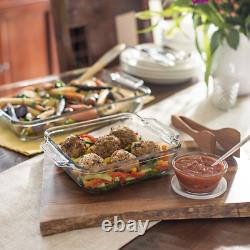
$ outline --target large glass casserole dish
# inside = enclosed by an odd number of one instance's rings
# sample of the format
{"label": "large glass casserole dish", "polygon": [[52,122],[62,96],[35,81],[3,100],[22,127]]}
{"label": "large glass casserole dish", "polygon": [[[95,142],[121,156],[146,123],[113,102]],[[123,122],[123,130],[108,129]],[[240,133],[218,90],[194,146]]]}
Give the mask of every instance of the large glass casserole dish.
{"label": "large glass casserole dish", "polygon": [[[143,105],[144,97],[150,94],[150,89],[142,85],[130,84],[126,84],[126,80],[124,83],[112,81],[109,76],[110,72],[106,71],[105,73],[97,77],[104,81],[112,89],[120,90],[122,96],[111,100],[107,103],[93,106],[89,105],[83,110],[73,110],[72,112],[62,113],[58,115],[56,110],[50,117],[31,120],[21,120],[16,117],[9,114],[5,104],[4,108],[1,101],[7,98],[15,96],[23,91],[33,88],[35,89],[42,88],[50,83],[54,83],[57,81],[61,81],[67,84],[72,80],[80,76],[86,69],[80,69],[63,73],[59,75],[54,75],[42,78],[10,84],[4,85],[0,87],[0,120],[8,123],[9,127],[18,135],[21,140],[28,140],[42,137],[45,130],[51,127],[92,119],[104,116],[125,112],[135,112],[141,109]],[[10,109],[11,113],[13,113],[13,105]],[[36,112],[31,105],[30,109]],[[18,105],[22,108],[23,104]],[[77,92],[76,96],[80,94]],[[18,101],[22,100],[20,97]],[[44,108],[46,109],[46,104]]]}
{"label": "large glass casserole dish", "polygon": [[[49,129],[45,131],[45,142],[41,145],[46,157],[51,159],[57,167],[61,167],[80,187],[89,192],[100,192],[109,190],[159,176],[167,174],[171,169],[171,162],[181,146],[176,132],[154,119],[141,118],[135,114],[127,113],[103,117],[95,120],[69,125]],[[156,151],[148,152],[139,156],[125,160],[110,162],[110,157],[105,158],[102,163],[86,169],[85,166],[79,164],[81,158],[76,158],[70,157],[63,149],[62,142],[65,142],[65,138],[77,137],[100,138],[110,133],[115,128],[127,128],[139,135],[138,142],[133,142],[131,148],[136,144],[147,141],[151,141],[160,146],[160,150]],[[84,157],[96,148],[97,140],[94,145],[87,149],[82,153],[82,157]],[[111,143],[106,143],[104,148],[112,147]],[[128,149],[127,145],[125,149],[133,154],[133,151]],[[119,150],[112,154],[111,159],[116,152],[121,151]]]}

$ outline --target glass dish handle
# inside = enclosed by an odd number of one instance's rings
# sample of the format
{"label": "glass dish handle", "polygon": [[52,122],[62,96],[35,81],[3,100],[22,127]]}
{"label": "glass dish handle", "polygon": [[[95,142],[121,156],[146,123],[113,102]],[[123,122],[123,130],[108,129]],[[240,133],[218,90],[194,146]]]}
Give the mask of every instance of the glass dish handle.
{"label": "glass dish handle", "polygon": [[58,152],[56,150],[50,143],[46,142],[41,144],[41,148],[44,152],[47,157],[54,162],[57,167],[61,167],[66,168],[64,167],[71,168],[75,168],[67,159]]}
{"label": "glass dish handle", "polygon": [[176,131],[172,129],[171,129],[161,122],[153,118],[143,118],[144,121],[147,125],[161,136],[163,140],[168,142],[169,143],[174,143],[178,144],[179,139],[179,133]]}

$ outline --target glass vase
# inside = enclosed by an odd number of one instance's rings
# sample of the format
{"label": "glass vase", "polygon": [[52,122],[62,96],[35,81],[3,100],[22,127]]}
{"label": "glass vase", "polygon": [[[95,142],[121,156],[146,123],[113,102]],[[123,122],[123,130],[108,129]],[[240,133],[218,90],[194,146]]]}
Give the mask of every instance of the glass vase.
{"label": "glass vase", "polygon": [[224,79],[223,81],[220,79],[214,78],[213,81],[213,91],[211,99],[212,99],[212,103],[218,108],[226,111],[234,107],[237,101],[238,93],[240,84],[239,83],[239,82],[231,78],[232,79]]}

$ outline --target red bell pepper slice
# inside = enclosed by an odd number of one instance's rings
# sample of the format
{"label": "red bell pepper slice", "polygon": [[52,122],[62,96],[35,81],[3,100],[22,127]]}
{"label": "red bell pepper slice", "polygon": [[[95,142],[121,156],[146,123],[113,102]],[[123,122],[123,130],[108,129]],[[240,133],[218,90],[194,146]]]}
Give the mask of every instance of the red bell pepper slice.
{"label": "red bell pepper slice", "polygon": [[96,142],[96,138],[88,134],[81,134],[78,136],[82,139],[86,138],[90,139],[94,144]]}
{"label": "red bell pepper slice", "polygon": [[131,175],[131,176],[136,178],[140,178],[145,176],[145,173],[139,172],[134,172],[129,174]]}
{"label": "red bell pepper slice", "polygon": [[110,184],[110,182],[106,180],[98,178],[94,178],[96,179],[92,179],[84,182],[85,187],[94,188],[95,188],[100,185],[104,183],[105,184]]}
{"label": "red bell pepper slice", "polygon": [[126,177],[130,176],[129,175],[129,173],[121,172],[114,172],[110,173],[111,176],[114,180],[117,176],[121,182],[125,182],[126,181]]}

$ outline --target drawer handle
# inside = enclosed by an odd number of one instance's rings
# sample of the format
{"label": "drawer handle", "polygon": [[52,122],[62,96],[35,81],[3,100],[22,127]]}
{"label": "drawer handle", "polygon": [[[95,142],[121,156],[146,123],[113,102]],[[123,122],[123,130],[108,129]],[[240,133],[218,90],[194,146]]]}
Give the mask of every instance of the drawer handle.
{"label": "drawer handle", "polygon": [[4,72],[5,71],[9,70],[10,66],[10,64],[8,63],[2,63],[4,64],[0,64],[0,73]]}

